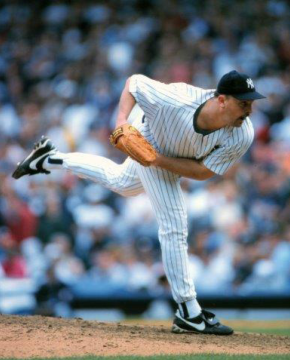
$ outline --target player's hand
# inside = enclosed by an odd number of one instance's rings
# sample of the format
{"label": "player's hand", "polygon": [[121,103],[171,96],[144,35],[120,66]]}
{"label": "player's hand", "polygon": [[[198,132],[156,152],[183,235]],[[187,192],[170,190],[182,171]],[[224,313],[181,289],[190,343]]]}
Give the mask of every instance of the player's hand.
{"label": "player's hand", "polygon": [[127,123],[121,126],[120,126],[111,134],[110,139],[111,144],[129,156],[134,160],[138,162],[144,166],[151,166],[153,162],[156,158],[157,153],[153,147],[134,126]]}

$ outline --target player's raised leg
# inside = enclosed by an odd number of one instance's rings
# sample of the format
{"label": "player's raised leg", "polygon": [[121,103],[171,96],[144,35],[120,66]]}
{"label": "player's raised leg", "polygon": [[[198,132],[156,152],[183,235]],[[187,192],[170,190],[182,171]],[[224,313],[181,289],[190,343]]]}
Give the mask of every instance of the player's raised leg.
{"label": "player's raised leg", "polygon": [[46,137],[42,136],[39,142],[35,143],[34,147],[32,151],[22,162],[18,163],[16,169],[12,175],[13,178],[18,179],[26,175],[30,175],[28,176],[35,175],[41,173],[49,174],[51,172],[46,169],[43,166],[44,161],[48,158],[49,155],[53,155],[57,152],[57,148],[55,146],[51,141],[51,140]]}
{"label": "player's raised leg", "polygon": [[16,180],[26,175],[34,175],[42,173],[49,174],[52,170],[59,169],[65,169],[70,171],[79,177],[86,178],[98,183],[111,190],[118,193],[123,196],[136,196],[144,191],[143,187],[136,170],[136,163],[128,157],[122,165],[117,164],[109,159],[100,156],[82,153],[60,153],[50,140],[43,136],[31,152],[22,162],[18,164],[16,169],[12,175]]}

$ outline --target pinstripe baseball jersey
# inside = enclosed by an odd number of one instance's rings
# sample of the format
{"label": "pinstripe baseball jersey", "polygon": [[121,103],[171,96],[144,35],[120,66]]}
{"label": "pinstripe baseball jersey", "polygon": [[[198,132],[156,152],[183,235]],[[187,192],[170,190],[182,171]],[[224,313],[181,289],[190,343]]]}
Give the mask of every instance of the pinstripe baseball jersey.
{"label": "pinstripe baseball jersey", "polygon": [[248,116],[240,127],[236,127],[228,126],[211,132],[198,129],[196,122],[197,116],[205,102],[214,96],[215,89],[207,90],[182,83],[165,84],[151,79],[143,75],[133,75],[130,80],[130,86],[129,91],[133,95],[145,114],[145,120],[142,127],[138,128],[141,132],[161,154],[172,157],[191,158],[201,160],[206,167],[217,174],[222,175],[245,153],[253,141],[254,135],[253,126]]}

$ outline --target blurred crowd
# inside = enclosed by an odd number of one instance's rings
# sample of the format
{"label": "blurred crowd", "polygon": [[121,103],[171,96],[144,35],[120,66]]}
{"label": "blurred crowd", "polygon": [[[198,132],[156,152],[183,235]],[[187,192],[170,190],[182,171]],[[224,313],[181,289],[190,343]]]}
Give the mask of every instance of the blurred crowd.
{"label": "blurred crowd", "polygon": [[141,73],[166,83],[185,82],[205,88],[213,88],[224,73],[233,69],[250,74],[257,88],[268,98],[256,103],[251,118],[255,128],[255,142],[245,157],[222,178],[217,176],[206,183],[184,179],[182,184],[188,205],[190,263],[198,292],[242,293],[247,294],[259,290],[290,292],[290,35],[290,6],[287,0],[217,0],[191,1],[181,0],[31,1],[3,0],[0,9],[0,175],[1,187],[0,210],[0,282],[11,278],[30,279],[35,283],[38,302],[57,301],[66,296],[62,290],[85,280],[90,281],[101,291],[114,286],[135,290],[164,292],[168,291],[161,262],[156,223],[150,204],[145,195],[132,198],[122,198],[94,184],[78,178],[67,172],[57,171],[48,176],[41,175],[14,181],[11,176],[17,162],[23,159],[42,134],[48,135],[62,152],[78,151],[106,156],[121,164],[124,156],[111,147],[107,138],[114,127],[118,101],[127,77],[135,73]]}

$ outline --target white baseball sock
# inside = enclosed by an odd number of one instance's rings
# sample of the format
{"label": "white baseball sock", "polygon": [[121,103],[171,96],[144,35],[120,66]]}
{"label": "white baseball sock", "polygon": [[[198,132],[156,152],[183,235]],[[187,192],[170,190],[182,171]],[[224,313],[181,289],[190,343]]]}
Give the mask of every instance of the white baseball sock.
{"label": "white baseball sock", "polygon": [[63,159],[65,158],[65,154],[61,153],[62,152],[57,152],[56,154],[48,156],[44,161],[43,166],[43,168],[47,170],[51,170],[62,169],[63,167]]}
{"label": "white baseball sock", "polygon": [[197,300],[196,299],[192,299],[192,300],[182,303],[178,304],[179,310],[183,318],[193,318],[197,316],[201,313],[201,308]]}

